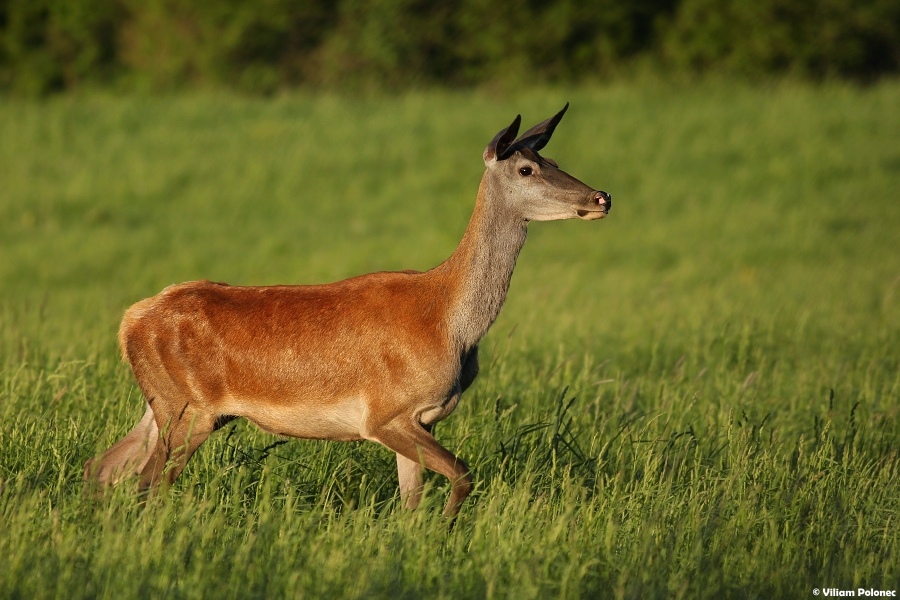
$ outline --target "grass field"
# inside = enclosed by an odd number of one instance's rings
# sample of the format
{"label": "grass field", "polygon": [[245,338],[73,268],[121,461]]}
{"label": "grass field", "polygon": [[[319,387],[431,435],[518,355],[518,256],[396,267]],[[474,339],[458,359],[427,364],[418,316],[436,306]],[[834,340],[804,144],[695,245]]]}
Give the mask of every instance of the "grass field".
{"label": "grass field", "polygon": [[[683,89],[639,85],[507,95],[425,92],[390,98],[293,95],[266,100],[209,94],[154,98],[73,95],[39,102],[0,101],[0,598],[319,598],[577,598],[813,598],[813,588],[898,590],[900,580],[900,82],[865,88],[705,84]],[[452,530],[439,515],[449,486],[432,476],[424,506],[413,514],[399,509],[393,454],[376,445],[280,440],[237,421],[203,445],[171,492],[142,507],[123,489],[100,501],[82,496],[81,465],[131,428],[144,409],[139,393],[117,353],[114,334],[124,308],[174,282],[205,278],[243,284],[323,282],[374,270],[429,269],[451,253],[465,228],[481,173],[483,146],[520,111],[529,125],[554,113],[567,99],[573,105],[545,152],[570,173],[615,197],[611,217],[601,222],[535,223],[521,255],[506,306],[482,346],[482,374],[436,437],[472,467],[477,486]]]}

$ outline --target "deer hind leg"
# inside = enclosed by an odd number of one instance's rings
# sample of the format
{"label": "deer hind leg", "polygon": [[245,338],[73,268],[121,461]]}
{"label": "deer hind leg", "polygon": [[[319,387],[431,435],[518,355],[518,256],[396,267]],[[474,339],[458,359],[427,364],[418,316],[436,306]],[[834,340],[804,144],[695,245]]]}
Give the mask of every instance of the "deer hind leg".
{"label": "deer hind leg", "polygon": [[444,516],[455,516],[472,489],[472,481],[468,467],[465,463],[440,445],[429,431],[417,422],[411,420],[407,422],[394,421],[374,436],[376,440],[398,454],[398,474],[400,478],[401,497],[405,496],[406,507],[413,508],[417,505],[421,497],[422,466],[443,475],[449,479],[452,485],[450,497],[444,511]]}
{"label": "deer hind leg", "polygon": [[182,404],[177,411],[167,410],[165,403],[158,399],[153,404],[156,425],[159,431],[159,439],[140,473],[140,491],[148,491],[156,489],[160,485],[167,486],[172,484],[182,472],[191,456],[216,428],[217,420],[215,416],[195,409],[188,404]]}
{"label": "deer hind leg", "polygon": [[151,456],[158,439],[158,430],[152,409],[148,406],[144,414],[138,423],[131,431],[102,454],[87,461],[84,468],[84,482],[97,484],[101,487],[107,487],[116,485],[122,480],[140,473]]}

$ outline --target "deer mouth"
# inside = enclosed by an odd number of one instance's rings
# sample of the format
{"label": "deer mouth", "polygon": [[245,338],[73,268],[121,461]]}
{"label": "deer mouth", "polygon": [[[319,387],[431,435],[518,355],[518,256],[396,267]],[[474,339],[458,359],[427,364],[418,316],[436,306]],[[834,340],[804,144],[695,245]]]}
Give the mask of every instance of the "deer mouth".
{"label": "deer mouth", "polygon": [[576,211],[577,216],[583,220],[589,221],[601,219],[607,216],[609,211],[608,209],[591,210],[580,209]]}

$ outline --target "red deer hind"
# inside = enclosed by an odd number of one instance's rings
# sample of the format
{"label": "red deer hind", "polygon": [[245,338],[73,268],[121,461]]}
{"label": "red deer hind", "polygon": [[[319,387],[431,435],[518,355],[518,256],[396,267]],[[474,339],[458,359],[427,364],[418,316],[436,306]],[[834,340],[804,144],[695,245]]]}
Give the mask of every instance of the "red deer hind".
{"label": "red deer hind", "polygon": [[376,441],[396,453],[401,498],[407,508],[415,508],[421,502],[423,467],[446,476],[453,486],[444,514],[455,515],[473,487],[468,466],[436,441],[432,427],[451,413],[478,373],[478,344],[500,312],[529,222],[575,218],[590,220],[604,218],[611,207],[611,195],[593,189],[559,169],[555,161],[539,155],[569,106],[517,138],[520,116],[494,137],[483,153],[485,167],[471,220],[457,249],[446,261],[426,272],[377,272],[326,285],[240,287],[204,281],[171,285],[157,295],[134,304],[126,311],[119,332],[120,347],[147,402],[147,410],[135,428],[106,452],[85,464],[85,480],[107,486],[137,474],[142,492],[173,483],[195,451],[213,431],[234,418],[244,417],[270,433],[301,438]]}

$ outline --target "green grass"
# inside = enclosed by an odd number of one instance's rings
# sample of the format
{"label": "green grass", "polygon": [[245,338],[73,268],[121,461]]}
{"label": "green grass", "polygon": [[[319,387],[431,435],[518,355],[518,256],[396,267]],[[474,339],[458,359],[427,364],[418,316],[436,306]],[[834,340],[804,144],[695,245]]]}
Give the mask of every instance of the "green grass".
{"label": "green grass", "polygon": [[[897,589],[900,581],[900,119],[900,82],[865,88],[704,84],[689,89],[641,85],[570,90],[545,89],[518,96],[425,92],[390,98],[293,95],[267,100],[211,95],[160,97],[67,96],[36,103],[0,100],[0,521],[0,597],[236,597],[449,598],[472,597],[748,598],[811,597],[813,587]],[[142,412],[142,400],[115,348],[115,333],[123,308],[173,282],[202,278],[245,284],[325,282],[372,270],[428,269],[449,255],[465,228],[481,172],[482,147],[519,111],[530,126],[569,102],[573,106],[546,150],[566,171],[615,196],[611,217],[602,221],[533,224],[502,315],[482,345],[482,374],[436,437],[472,466],[477,487],[452,530],[439,515],[449,487],[433,476],[423,508],[411,514],[398,508],[393,454],[375,445],[293,441],[284,444],[244,423],[230,424],[202,447],[172,491],[140,508],[124,489],[99,502],[82,496],[81,464],[130,429]]]}

